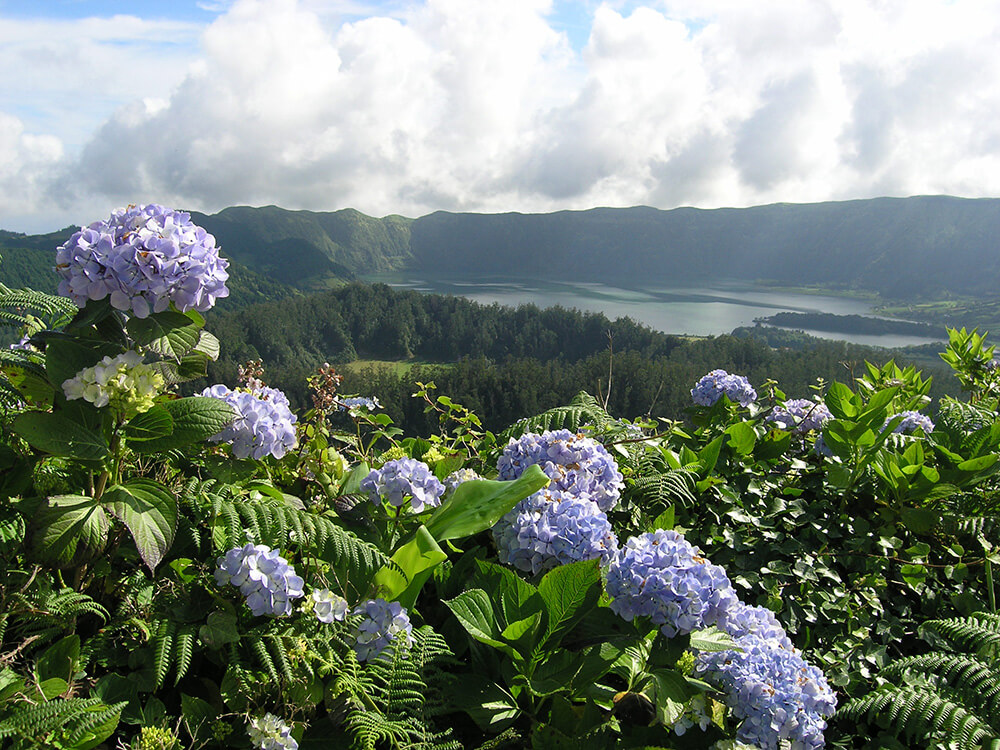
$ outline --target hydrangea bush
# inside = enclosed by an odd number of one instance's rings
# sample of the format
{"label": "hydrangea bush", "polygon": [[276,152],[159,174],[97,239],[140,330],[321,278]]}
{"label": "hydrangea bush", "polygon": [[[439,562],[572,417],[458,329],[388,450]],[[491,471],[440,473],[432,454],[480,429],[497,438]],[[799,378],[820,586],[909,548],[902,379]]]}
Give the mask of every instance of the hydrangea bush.
{"label": "hydrangea bush", "polygon": [[745,376],[731,374],[719,368],[710,372],[698,380],[691,392],[693,402],[700,406],[710,407],[714,405],[725,395],[730,401],[743,407],[747,407],[757,400],[757,394]]}

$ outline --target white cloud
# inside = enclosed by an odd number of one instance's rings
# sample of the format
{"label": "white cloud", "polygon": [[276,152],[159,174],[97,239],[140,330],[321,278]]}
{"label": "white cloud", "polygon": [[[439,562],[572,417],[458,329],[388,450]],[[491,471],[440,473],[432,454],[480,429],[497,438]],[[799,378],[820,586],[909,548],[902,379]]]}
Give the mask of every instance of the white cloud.
{"label": "white cloud", "polygon": [[[85,199],[108,204],[155,200],[206,211],[241,203],[331,210],[349,205],[369,213],[419,215],[433,210],[540,211],[601,205],[714,206],[925,193],[1000,195],[1000,29],[1000,9],[976,0],[669,0],[596,6],[586,47],[575,51],[559,28],[558,7],[544,0],[435,0],[371,4],[358,0],[237,0],[196,40],[193,27],[126,17],[12,29],[0,24],[0,70],[11,71],[28,59],[43,60],[21,77],[1,73],[0,109],[14,116],[19,134],[0,145],[8,174],[31,173],[32,192],[17,193],[9,179],[0,180],[0,215],[48,211],[54,199],[67,210]],[[52,182],[48,204],[38,196]]]}

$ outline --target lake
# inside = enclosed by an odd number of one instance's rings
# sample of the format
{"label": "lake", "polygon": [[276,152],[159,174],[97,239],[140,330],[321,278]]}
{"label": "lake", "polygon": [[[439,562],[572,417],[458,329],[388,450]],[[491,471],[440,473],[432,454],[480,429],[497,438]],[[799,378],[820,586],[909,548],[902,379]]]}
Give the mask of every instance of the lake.
{"label": "lake", "polygon": [[[541,281],[524,278],[478,278],[474,280],[449,277],[414,276],[395,273],[366,276],[364,281],[385,283],[396,288],[460,296],[484,304],[498,303],[504,305],[534,304],[540,307],[559,306],[604,314],[610,318],[628,317],[666,333],[702,336],[728,333],[740,326],[752,325],[755,318],[767,316],[783,311],[865,315],[873,317],[870,301],[858,298],[788,291],[754,285],[739,281],[719,281],[710,286],[675,288],[660,285],[621,287],[602,283]],[[930,343],[938,339],[900,335],[855,335],[806,330],[810,335],[875,346],[898,347]]]}

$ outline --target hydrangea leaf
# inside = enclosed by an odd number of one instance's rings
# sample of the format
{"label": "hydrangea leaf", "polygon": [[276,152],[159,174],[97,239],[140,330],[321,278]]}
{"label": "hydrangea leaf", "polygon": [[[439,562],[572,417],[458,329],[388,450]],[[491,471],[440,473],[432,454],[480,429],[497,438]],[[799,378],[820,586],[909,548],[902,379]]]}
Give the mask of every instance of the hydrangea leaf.
{"label": "hydrangea leaf", "polygon": [[538,465],[531,465],[514,481],[472,480],[461,484],[450,498],[436,510],[426,524],[428,530],[437,541],[442,541],[470,536],[491,527],[520,501],[549,484],[550,480]]}
{"label": "hydrangea leaf", "polygon": [[64,495],[50,497],[34,515],[31,522],[32,529],[30,547],[33,553],[40,559],[64,567],[68,567],[101,551],[106,543],[110,524],[105,510],[92,498],[83,496]]}
{"label": "hydrangea leaf", "polygon": [[455,706],[468,714],[484,732],[491,734],[499,732],[508,726],[520,715],[521,711],[510,695],[509,692],[487,678],[476,674],[471,674],[464,677],[459,688],[452,697]]}
{"label": "hydrangea leaf", "polygon": [[168,410],[161,406],[154,406],[153,408],[132,418],[124,427],[125,435],[128,440],[143,441],[163,437],[171,434],[173,430],[173,420]]}
{"label": "hydrangea leaf", "polygon": [[564,634],[570,630],[595,606],[601,595],[600,572],[597,559],[581,561],[559,566],[547,572],[538,585],[538,591],[545,603],[548,615],[548,624],[542,644],[556,645]]}
{"label": "hydrangea leaf", "polygon": [[125,328],[139,346],[143,346],[158,354],[179,361],[182,356],[193,350],[200,338],[201,326],[187,315],[171,310],[155,313],[146,318],[129,317]]}
{"label": "hydrangea leaf", "polygon": [[860,412],[860,398],[841,382],[832,382],[824,398],[824,402],[830,410],[834,417],[840,419],[855,419]]}
{"label": "hydrangea leaf", "polygon": [[501,640],[501,630],[492,606],[491,598],[486,591],[476,588],[464,592],[453,599],[444,601],[445,605],[450,609],[465,629],[475,640],[498,649],[519,662],[521,657],[511,645]]}
{"label": "hydrangea leaf", "polygon": [[89,461],[102,460],[108,453],[108,448],[102,434],[89,430],[85,427],[58,414],[49,412],[25,412],[16,417],[12,425],[14,431],[34,447],[49,454]]}
{"label": "hydrangea leaf", "polygon": [[685,702],[698,693],[687,682],[681,674],[673,670],[665,669],[654,670],[651,674],[655,687],[655,705],[658,718],[662,724],[669,727],[677,721],[683,713]]}
{"label": "hydrangea leaf", "polygon": [[46,339],[45,360],[46,373],[57,392],[61,393],[62,384],[73,377],[82,370],[99,362],[106,356],[113,357],[121,353],[121,348],[102,342],[85,342],[77,339],[58,337]]}
{"label": "hydrangea leaf", "polygon": [[102,499],[109,511],[125,524],[134,539],[140,555],[151,571],[155,569],[172,545],[178,521],[177,501],[167,488],[152,480],[136,479],[125,485],[118,485],[107,491]]}
{"label": "hydrangea leaf", "polygon": [[161,405],[169,412],[174,424],[173,433],[163,437],[140,442],[133,446],[135,450],[147,453],[158,452],[202,441],[220,432],[235,420],[237,416],[234,410],[227,404],[219,399],[195,396],[165,402]]}
{"label": "hydrangea leaf", "polygon": [[199,637],[211,648],[220,648],[226,644],[238,642],[240,638],[237,626],[237,618],[232,613],[216,611],[208,615],[206,623],[199,628]]}
{"label": "hydrangea leaf", "polygon": [[692,632],[690,635],[690,647],[699,651],[712,652],[731,650],[737,648],[731,636],[727,633],[713,626],[702,630]]}
{"label": "hydrangea leaf", "polygon": [[750,454],[753,450],[756,440],[756,434],[752,426],[746,422],[737,422],[729,427],[725,431],[729,438],[728,443],[738,455],[744,456]]}

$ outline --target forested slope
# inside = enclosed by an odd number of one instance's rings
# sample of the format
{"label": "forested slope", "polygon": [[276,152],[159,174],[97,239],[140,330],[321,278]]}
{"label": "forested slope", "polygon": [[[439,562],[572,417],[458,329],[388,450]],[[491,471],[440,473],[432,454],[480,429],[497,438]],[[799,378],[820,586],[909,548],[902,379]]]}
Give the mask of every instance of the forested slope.
{"label": "forested slope", "polygon": [[[419,361],[405,368],[364,367],[347,372],[341,391],[379,397],[392,418],[410,433],[434,429],[434,420],[423,413],[423,402],[411,398],[418,382],[434,381],[440,391],[483,415],[494,430],[522,416],[566,403],[581,389],[606,396],[612,412],[630,418],[645,414],[680,418],[690,403],[690,389],[697,378],[715,367],[745,374],[759,387],[768,379],[778,380],[790,396],[808,396],[816,379],[843,379],[866,360],[881,363],[892,357],[892,352],[838,342],[821,342],[796,351],[779,351],[758,340],[722,336],[690,341],[655,331],[625,318],[611,321],[603,315],[556,308],[483,306],[461,298],[394,290],[384,285],[351,284],[337,290],[259,305],[230,313],[213,313],[208,324],[222,342],[223,358],[210,367],[210,382],[235,383],[237,364],[249,359],[263,359],[267,380],[287,393],[295,405],[307,406],[306,378],[322,363],[345,364],[359,359]],[[940,381],[954,390],[953,379]]]}

